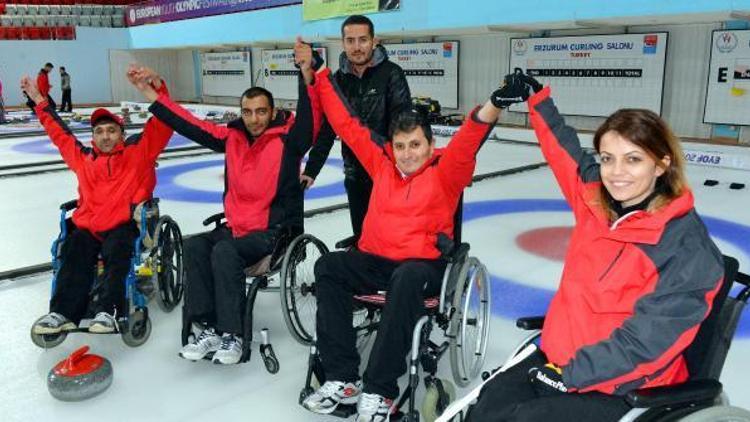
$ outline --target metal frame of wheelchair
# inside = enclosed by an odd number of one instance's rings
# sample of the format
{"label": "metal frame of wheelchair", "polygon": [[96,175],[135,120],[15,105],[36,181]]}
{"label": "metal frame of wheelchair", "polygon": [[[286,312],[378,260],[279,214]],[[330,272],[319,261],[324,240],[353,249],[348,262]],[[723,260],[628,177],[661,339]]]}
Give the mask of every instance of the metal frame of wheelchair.
{"label": "metal frame of wheelchair", "polygon": [[[254,335],[253,328],[253,312],[256,296],[259,291],[280,293],[282,303],[290,301],[294,303],[295,298],[285,299],[285,295],[291,295],[296,290],[288,286],[297,286],[296,279],[306,271],[299,265],[304,264],[306,256],[315,256],[312,250],[308,252],[304,248],[310,236],[302,233],[290,242],[289,241],[296,233],[290,229],[282,229],[272,254],[268,255],[255,264],[245,269],[246,277],[246,292],[245,305],[243,311],[243,339],[241,364],[250,360],[252,343]],[[269,373],[277,373],[279,369],[279,363],[269,339],[269,332],[267,328],[262,328],[259,333],[261,338],[259,349],[264,365]],[[196,323],[183,306],[183,318],[181,338],[183,346],[187,344],[194,335],[193,328]],[[202,222],[205,227],[213,224],[217,228],[225,224],[225,213],[219,213],[209,217]],[[296,311],[290,315],[284,314],[286,325],[293,324],[303,328],[303,320]],[[278,274],[279,279],[279,286],[269,285],[269,280]],[[308,284],[303,282],[303,288],[306,296],[310,293],[307,289]],[[328,250],[318,251],[320,255]],[[210,355],[204,359],[211,359]],[[309,274],[313,275],[310,269]]]}
{"label": "metal frame of wheelchair", "polygon": [[[669,422],[673,421],[696,422],[750,422],[750,411],[730,405],[719,378],[742,312],[750,297],[750,276],[738,271],[739,265],[735,258],[724,256],[725,272],[724,284],[714,299],[722,301],[717,308],[716,302],[707,319],[702,323],[695,340],[684,352],[688,361],[690,372],[696,374],[683,384],[642,389],[629,392],[624,398],[632,408],[619,422]],[[508,363],[527,346],[538,341],[544,321],[544,316],[519,318],[516,322],[518,328],[532,331],[514,350],[506,361]],[[735,282],[742,286],[736,294],[731,295],[730,290]],[[490,374],[485,372],[482,377],[486,379]],[[693,358],[691,364],[690,354]]]}
{"label": "metal frame of wheelchair", "polygon": [[[136,347],[146,342],[150,335],[152,327],[147,305],[148,300],[155,295],[159,307],[165,312],[170,312],[181,300],[183,293],[182,235],[178,224],[168,215],[159,216],[158,197],[144,202],[140,210],[139,235],[136,240],[129,271],[124,282],[126,286],[126,302],[129,310],[128,315],[118,317],[118,330],[110,334],[120,334],[124,343],[129,346]],[[77,207],[77,200],[72,200],[60,205],[60,232],[51,247],[53,275],[51,286],[51,292],[55,291],[57,276],[62,264],[61,255],[62,247],[68,232],[68,212]],[[32,324],[31,338],[34,344],[42,348],[52,348],[62,343],[70,332],[88,332],[88,327],[80,327],[55,334],[34,334]],[[100,284],[98,268],[96,278],[92,286],[92,297]],[[146,236],[151,235],[152,243],[151,248],[145,245]]]}
{"label": "metal frame of wheelchair", "polygon": [[[425,373],[424,380],[426,391],[421,408],[423,419],[433,421],[450,403],[455,397],[455,388],[450,381],[436,377],[439,360],[447,351],[450,355],[451,367],[454,382],[463,388],[480,375],[484,363],[491,313],[489,276],[485,267],[479,260],[469,255],[469,244],[463,243],[456,246],[451,245],[443,256],[447,263],[438,297],[425,299],[427,313],[418,320],[413,331],[408,373],[409,377],[408,386],[396,402],[391,420],[420,421],[420,414],[415,407],[415,396],[420,380],[420,366]],[[362,354],[379,323],[379,315],[385,302],[385,295],[355,296],[355,321],[358,351]],[[299,342],[310,347],[305,384],[299,395],[299,404],[312,393],[315,387],[325,382],[325,376],[315,342],[314,331],[314,318],[311,327],[301,329],[297,324],[290,324],[289,329]],[[289,286],[307,300],[315,300],[314,275],[310,283]],[[311,244],[318,250],[327,252],[324,243],[310,234],[296,239],[302,244]],[[356,412],[356,405],[339,405],[332,415],[339,417],[348,417]],[[287,301],[282,304],[286,320],[293,320],[296,303]],[[434,324],[444,332],[444,340],[437,344],[430,339]],[[336,248],[345,249],[353,245],[353,237],[336,243]],[[400,410],[408,399],[408,409],[405,413]],[[477,336],[472,336],[472,330],[477,332]]]}

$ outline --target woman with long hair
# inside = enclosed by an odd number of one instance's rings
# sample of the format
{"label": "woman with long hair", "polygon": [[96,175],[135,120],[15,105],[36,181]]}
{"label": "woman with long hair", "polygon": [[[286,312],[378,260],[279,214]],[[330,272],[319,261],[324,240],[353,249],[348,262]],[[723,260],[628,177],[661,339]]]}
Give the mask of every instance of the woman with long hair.
{"label": "woman with long hair", "polygon": [[624,400],[625,393],[636,389],[675,384],[686,381],[690,375],[682,353],[693,340],[701,323],[707,316],[723,278],[722,257],[694,208],[693,195],[686,181],[683,155],[678,140],[663,120],[650,110],[622,109],[609,116],[594,135],[594,148],[599,159],[584,150],[574,129],[566,125],[550,97],[550,87],[543,88],[534,78],[524,76],[525,83],[536,92],[528,101],[531,122],[546,158],[575,217],[575,223],[559,287],[550,304],[545,319],[539,349],[515,366],[497,376],[484,387],[469,416],[470,421],[556,420],[593,421],[617,420],[631,409]]}

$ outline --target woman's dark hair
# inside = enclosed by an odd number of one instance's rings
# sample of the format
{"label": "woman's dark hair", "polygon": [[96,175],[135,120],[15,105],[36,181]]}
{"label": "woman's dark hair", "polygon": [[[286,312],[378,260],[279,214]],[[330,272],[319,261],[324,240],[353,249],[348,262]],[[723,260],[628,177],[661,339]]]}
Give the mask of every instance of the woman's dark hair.
{"label": "woman's dark hair", "polygon": [[[602,136],[611,131],[616,133],[642,149],[655,161],[657,165],[664,169],[664,173],[658,178],[657,183],[661,192],[650,203],[649,210],[653,210],[663,207],[682,194],[688,185],[685,173],[684,155],[679,141],[665,121],[652,111],[644,109],[621,109],[610,115],[597,130],[594,136],[593,142],[596,152],[600,153]],[[612,210],[607,199],[606,188],[602,184],[600,197],[603,208],[612,215]],[[669,165],[664,166],[662,159],[665,157],[669,157],[670,161]]]}

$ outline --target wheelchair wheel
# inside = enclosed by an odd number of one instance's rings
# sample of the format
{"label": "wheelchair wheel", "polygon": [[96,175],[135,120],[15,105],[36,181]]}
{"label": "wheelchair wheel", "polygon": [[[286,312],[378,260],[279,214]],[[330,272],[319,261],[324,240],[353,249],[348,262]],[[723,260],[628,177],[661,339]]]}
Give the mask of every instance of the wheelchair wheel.
{"label": "wheelchair wheel", "polygon": [[37,346],[44,349],[48,349],[56,347],[60,344],[65,340],[67,336],[67,332],[61,332],[58,334],[37,334],[33,332],[33,328],[36,324],[42,317],[41,317],[34,322],[30,331],[31,341]]}
{"label": "wheelchair wheel", "polygon": [[183,277],[184,273],[182,257],[183,255],[181,231],[175,221],[168,216],[161,216],[157,222],[153,253],[153,272],[158,288],[157,301],[160,308],[165,312],[170,312],[182,300],[183,290]]}
{"label": "wheelchair wheel", "polygon": [[427,422],[434,422],[443,412],[456,397],[455,388],[450,381],[443,379],[436,378],[428,385],[422,402],[421,413],[422,419]]}
{"label": "wheelchair wheel", "polygon": [[716,406],[700,410],[679,420],[682,422],[750,422],[750,411],[742,408],[731,406]]}
{"label": "wheelchair wheel", "polygon": [[450,324],[449,334],[450,342],[449,346],[452,372],[455,383],[461,387],[465,387],[480,374],[484,362],[488,338],[491,309],[489,279],[487,271],[483,264],[475,257],[469,257],[462,265],[458,275],[458,281],[453,298],[453,305],[454,311]]}
{"label": "wheelchair wheel", "polygon": [[131,347],[136,347],[140,346],[146,342],[151,334],[152,324],[147,312],[144,310],[135,310],[130,316],[128,322],[129,326],[127,331],[123,332],[121,336],[124,343]]}
{"label": "wheelchair wheel", "polygon": [[290,332],[295,340],[304,345],[310,345],[314,337],[317,305],[315,295],[315,284],[314,267],[316,260],[329,251],[324,243],[312,235],[302,234],[293,240],[287,249],[282,262],[280,280],[280,296],[284,320]]}

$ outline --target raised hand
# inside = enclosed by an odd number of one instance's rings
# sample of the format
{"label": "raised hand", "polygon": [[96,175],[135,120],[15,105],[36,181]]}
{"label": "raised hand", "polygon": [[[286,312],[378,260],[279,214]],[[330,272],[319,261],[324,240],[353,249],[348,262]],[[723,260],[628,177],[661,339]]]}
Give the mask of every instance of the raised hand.
{"label": "raised hand", "polygon": [[516,68],[513,73],[509,74],[504,77],[503,85],[492,93],[490,100],[495,107],[503,109],[508,107],[513,104],[526,101],[530,96],[529,92],[530,86],[526,84],[525,76],[520,68]]}
{"label": "raised hand", "polygon": [[27,74],[20,81],[21,90],[26,93],[31,100],[37,104],[38,104],[46,99],[40,94],[37,86],[35,81],[31,79]]}
{"label": "raised hand", "polygon": [[[158,94],[154,88],[161,86],[161,80],[156,72],[147,67],[131,64],[126,72],[126,76],[130,83],[143,94],[146,99],[152,102],[158,98]],[[158,86],[156,85],[158,80]]]}
{"label": "raised hand", "polygon": [[527,74],[525,74],[521,76],[521,77],[525,84],[532,89],[534,93],[538,93],[539,92],[543,89],[543,85],[534,78]]}
{"label": "raised hand", "polygon": [[310,69],[312,65],[313,50],[311,45],[303,41],[301,37],[297,36],[294,48],[294,57],[295,65],[301,69],[299,70],[305,71]]}

